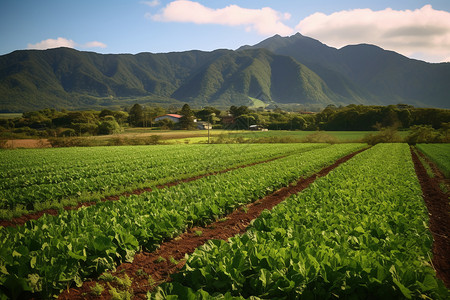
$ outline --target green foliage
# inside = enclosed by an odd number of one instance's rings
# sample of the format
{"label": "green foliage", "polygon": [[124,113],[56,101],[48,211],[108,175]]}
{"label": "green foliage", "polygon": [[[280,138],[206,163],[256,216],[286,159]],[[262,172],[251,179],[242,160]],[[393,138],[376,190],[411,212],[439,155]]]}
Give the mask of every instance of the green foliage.
{"label": "green foliage", "polygon": [[195,116],[199,119],[206,122],[211,121],[211,124],[215,124],[218,119],[210,116],[219,116],[221,113],[221,111],[213,107],[207,106],[202,109],[198,111],[195,112]]}
{"label": "green foliage", "polygon": [[35,111],[24,113],[22,117],[11,120],[8,120],[8,128],[1,135],[12,134],[11,138],[34,137],[49,137],[53,138],[60,137],[69,137],[86,135],[107,134],[119,133],[123,128],[119,125],[124,123],[128,115],[126,112],[103,110],[102,112],[88,111],[76,111],[72,112],[62,111],[60,112],[53,109],[43,109],[45,110]]}
{"label": "green foliage", "polygon": [[156,259],[157,264],[158,263],[160,263],[166,261],[166,259],[164,257],[160,256]]}
{"label": "green foliage", "polygon": [[422,192],[416,176],[407,144],[380,144],[362,153],[335,169],[326,176],[318,179],[302,193],[292,196],[270,211],[264,211],[252,224],[245,235],[232,237],[229,241],[212,240],[196,250],[187,260],[186,265],[180,273],[172,275],[172,282],[163,284],[153,293],[148,295],[148,299],[168,298],[189,294],[200,299],[223,298],[227,295],[244,298],[281,299],[383,298],[390,299],[448,299],[449,292],[435,274],[430,262],[432,238],[427,226],[427,212],[421,196]]}
{"label": "green foliage", "polygon": [[450,130],[444,126],[441,130],[436,130],[430,125],[415,125],[410,128],[410,133],[405,139],[406,142],[413,145],[420,143],[450,143]]}
{"label": "green foliage", "polygon": [[121,290],[111,286],[110,286],[109,291],[112,300],[131,300],[133,296],[132,292],[131,292],[127,290]]}
{"label": "green foliage", "polygon": [[450,144],[417,144],[416,147],[422,152],[429,157],[431,161],[432,161],[436,164],[446,177],[446,178],[450,178]]}
{"label": "green foliage", "polygon": [[237,107],[233,105],[231,107],[230,105],[229,112],[232,116],[233,114],[233,117],[237,118],[241,116],[242,115],[249,114],[250,112],[250,111],[247,106],[241,106]]}
{"label": "green foliage", "polygon": [[124,289],[129,289],[131,287],[132,283],[132,281],[130,277],[126,274],[124,274],[123,278],[117,277],[116,278],[116,283]]}
{"label": "green foliage", "polygon": [[381,106],[373,106],[353,105],[338,108],[331,105],[326,108],[316,116],[317,122],[321,129],[328,130],[364,130],[364,131],[391,127],[404,128],[408,128],[413,125],[431,125],[435,128],[441,128],[444,122],[449,122],[450,118],[450,114],[448,110],[440,109],[429,109],[415,108],[411,106],[406,106],[401,104],[397,105]]}
{"label": "green foliage", "polygon": [[366,135],[362,140],[364,142],[370,145],[375,145],[379,143],[397,143],[402,142],[402,139],[395,128],[391,127],[387,128],[384,128],[379,131],[378,132],[373,134],[371,133]]}
{"label": "green foliage", "polygon": [[95,285],[91,287],[91,294],[95,296],[100,296],[104,290],[104,288],[101,284],[97,283]]}
{"label": "green foliage", "polygon": [[[220,111],[212,107],[207,107],[198,111],[187,110],[190,128],[195,128],[195,124],[191,122],[193,118],[192,112],[202,119],[214,123],[222,121],[222,124],[214,126],[229,129],[248,129],[250,125],[260,125],[271,130],[302,130],[313,131],[323,129],[328,131],[345,130],[357,130],[372,131],[376,129],[395,127],[405,131],[410,125],[415,131],[422,127],[427,129],[429,133],[420,133],[421,137],[427,135],[428,142],[450,142],[450,114],[448,110],[416,108],[400,104],[395,106],[373,106],[351,105],[345,107],[327,106],[321,113],[288,112],[278,108],[271,111],[257,110],[252,110],[245,106],[230,106],[229,111],[232,116],[220,116]],[[90,111],[66,112],[57,112],[53,110],[46,110],[24,114],[25,118],[20,118],[0,121],[0,133],[4,138],[55,137],[68,137],[116,133],[122,130],[121,126],[128,120],[137,126],[153,126],[153,118],[166,112],[163,108],[156,106],[142,106],[136,103],[131,110],[131,117],[127,112],[119,111],[113,111],[105,109],[100,112]],[[163,129],[173,129],[182,127],[165,118],[156,124]],[[138,121],[134,120],[136,109],[140,115]],[[87,146],[79,141],[78,146]],[[124,145],[124,140],[116,145]],[[419,138],[412,136],[411,140]]]}
{"label": "green foliage", "polygon": [[[131,261],[135,253],[142,248],[154,250],[161,241],[173,237],[186,230],[188,226],[202,225],[214,220],[245,204],[256,200],[302,177],[307,177],[323,167],[332,163],[340,157],[361,148],[363,144],[346,144],[330,146],[322,145],[294,145],[289,145],[292,155],[273,161],[244,168],[239,168],[229,172],[174,186],[169,189],[156,189],[151,192],[135,195],[115,201],[100,202],[96,205],[62,212],[56,216],[45,215],[37,220],[18,227],[0,228],[0,260],[4,272],[0,273],[0,282],[23,280],[30,274],[38,274],[42,281],[42,297],[48,297],[73,282],[79,283],[86,278],[113,268],[121,261]],[[241,147],[226,145],[215,149],[233,149],[242,158]],[[28,286],[17,290],[19,294]],[[224,157],[215,151],[214,156]],[[283,147],[275,144],[274,149]],[[255,151],[250,151],[250,155],[255,155]],[[180,166],[172,161],[172,166]],[[271,148],[269,144],[262,149]]]}
{"label": "green foliage", "polygon": [[112,282],[116,280],[116,277],[109,272],[106,272],[101,275],[100,275],[98,279],[101,280],[103,280],[107,282]]}
{"label": "green foliage", "polygon": [[121,131],[121,128],[115,119],[113,117],[113,120],[106,120],[101,122],[98,126],[98,134],[104,135],[108,135],[118,133]]}
{"label": "green foliage", "polygon": [[182,130],[183,129],[187,130],[196,128],[196,125],[194,121],[195,117],[193,112],[188,104],[184,104],[180,112],[180,114],[183,116],[180,118],[179,125],[180,126]]}
{"label": "green foliage", "polygon": [[178,261],[174,258],[174,257],[170,256],[169,259],[170,263],[174,265],[176,265],[180,262]]}
{"label": "green foliage", "polygon": [[133,126],[142,126],[144,119],[144,112],[142,106],[136,103],[136,105],[135,103],[131,109],[130,108],[128,119],[129,124]]}
{"label": "green foliage", "polygon": [[[26,210],[35,211],[51,208],[61,208],[65,205],[75,205],[79,202],[97,200],[102,196],[114,195],[142,187],[149,187],[229,167],[253,162],[287,154],[306,146],[304,145],[247,145],[244,150],[238,145],[216,145],[212,147],[205,145],[194,145],[187,148],[182,145],[167,145],[150,148],[144,146],[109,147],[107,152],[104,147],[88,148],[71,148],[20,150],[4,152],[0,157],[0,170],[3,176],[0,180],[0,217],[4,218],[23,214]],[[54,146],[80,146],[83,140],[76,138],[59,138],[50,140]],[[171,154],[171,159],[167,159],[168,150]]]}

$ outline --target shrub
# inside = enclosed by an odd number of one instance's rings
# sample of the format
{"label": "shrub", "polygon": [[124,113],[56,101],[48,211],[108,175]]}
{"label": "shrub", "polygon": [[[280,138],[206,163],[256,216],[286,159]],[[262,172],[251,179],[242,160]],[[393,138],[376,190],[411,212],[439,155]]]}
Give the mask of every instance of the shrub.
{"label": "shrub", "polygon": [[380,143],[395,143],[402,142],[402,138],[394,127],[390,127],[388,128],[384,128],[374,134],[372,133],[367,135],[363,137],[362,141],[370,145],[374,145]]}
{"label": "shrub", "polygon": [[148,144],[154,145],[159,144],[162,138],[162,136],[158,135],[151,135],[148,140]]}
{"label": "shrub", "polygon": [[75,136],[77,135],[74,129],[70,128],[69,128],[67,129],[66,129],[59,134],[60,137],[70,137]]}
{"label": "shrub", "polygon": [[114,120],[105,120],[100,123],[98,127],[98,133],[103,135],[107,135],[111,134],[118,133],[121,131],[121,128],[119,124]]}
{"label": "shrub", "polygon": [[444,141],[445,140],[444,135],[439,132],[439,131],[434,129],[431,125],[417,125],[415,126],[411,126],[410,129],[410,133],[405,139],[406,142],[410,144],[414,145],[418,143],[439,143]]}

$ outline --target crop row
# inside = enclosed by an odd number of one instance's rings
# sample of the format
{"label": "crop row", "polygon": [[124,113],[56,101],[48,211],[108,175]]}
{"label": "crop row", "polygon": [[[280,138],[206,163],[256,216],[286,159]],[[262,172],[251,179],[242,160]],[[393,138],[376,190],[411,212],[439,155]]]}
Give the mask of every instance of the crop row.
{"label": "crop row", "polygon": [[423,153],[429,157],[439,168],[444,174],[446,178],[450,178],[450,144],[417,144],[417,148]]}
{"label": "crop row", "polygon": [[449,292],[436,277],[430,261],[432,238],[427,226],[427,214],[407,144],[379,144],[353,158],[318,180],[301,193],[290,197],[271,211],[265,211],[254,221],[250,230],[244,235],[231,238],[229,242],[213,240],[196,250],[188,259],[183,271],[173,276],[173,282],[162,285],[154,294],[148,293],[148,299],[166,299],[170,295],[175,296],[190,295],[191,299],[231,298],[235,297],[239,299],[254,297],[266,299],[330,299],[334,298],[357,299],[449,299]]}
{"label": "crop row", "polygon": [[294,154],[278,160],[239,169],[218,175],[210,176],[168,188],[132,196],[127,198],[122,197],[119,201],[99,203],[95,206],[85,207],[75,211],[65,211],[57,216],[46,215],[38,220],[27,222],[24,226],[0,229],[0,282],[10,293],[19,293],[23,290],[31,290],[47,296],[69,285],[73,282],[80,283],[84,279],[112,268],[120,261],[131,261],[135,252],[142,248],[153,250],[162,240],[175,236],[193,224],[202,224],[231,212],[236,207],[253,201],[301,177],[310,175],[339,158],[361,148],[363,144],[347,144],[331,146],[299,154]]}
{"label": "crop row", "polygon": [[4,151],[0,157],[2,176],[0,180],[0,218],[4,218],[19,215],[28,210],[41,210],[49,208],[56,208],[81,202],[98,199],[102,196],[117,194],[138,188],[149,187],[164,183],[239,165],[260,161],[296,152],[308,151],[317,148],[326,147],[325,144],[309,145],[305,144],[283,145],[249,145],[239,148],[234,145],[198,145],[143,147],[76,148]]}

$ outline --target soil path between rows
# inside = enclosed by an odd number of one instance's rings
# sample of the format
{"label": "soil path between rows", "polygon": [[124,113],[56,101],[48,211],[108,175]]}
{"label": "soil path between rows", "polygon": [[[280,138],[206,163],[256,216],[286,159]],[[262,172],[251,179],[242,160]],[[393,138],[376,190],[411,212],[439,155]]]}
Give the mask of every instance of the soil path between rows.
{"label": "soil path between rows", "polygon": [[428,175],[426,170],[415,151],[411,148],[411,153],[415,168],[416,173],[420,183],[423,193],[423,197],[428,210],[429,218],[429,225],[433,238],[433,243],[432,254],[433,252],[432,264],[436,271],[437,277],[443,281],[447,288],[450,288],[450,214],[449,195],[445,194],[440,188],[440,180],[438,176],[431,178]]}
{"label": "soil path between rows", "polygon": [[[300,179],[296,182],[252,203],[238,209],[222,219],[204,227],[197,227],[191,228],[176,238],[162,243],[159,249],[151,253],[145,252],[141,252],[135,255],[133,263],[122,263],[112,274],[120,278],[124,277],[125,274],[133,280],[131,288],[133,291],[134,299],[146,299],[147,292],[163,282],[170,281],[170,275],[180,270],[185,264],[184,259],[186,254],[191,254],[197,248],[212,239],[220,239],[225,240],[237,234],[244,234],[252,220],[258,217],[263,210],[267,209],[271,209],[291,195],[299,193],[307,187],[318,178],[326,175],[335,168],[366,149],[362,149],[339,159],[333,164],[327,167],[305,179]],[[117,287],[114,283],[108,283],[102,280],[96,281],[85,281],[80,288],[72,288],[63,292],[58,299],[112,299],[108,291],[108,284]],[[101,284],[106,288],[100,296],[93,296],[90,289],[97,283]],[[150,274],[155,284],[150,284],[148,279]],[[173,260],[174,259],[179,262],[174,265]]]}
{"label": "soil path between rows", "polygon": [[[162,189],[168,187],[174,186],[179,184],[196,180],[205,177],[224,173],[235,170],[240,168],[244,168],[260,164],[269,162],[286,157],[287,155],[277,157],[266,160],[238,166],[214,172],[207,173],[171,182],[161,185],[155,186],[159,189]],[[15,226],[20,226],[24,225],[27,221],[32,220],[36,220],[40,218],[45,214],[54,215],[59,215],[59,209],[47,209],[41,211],[25,214],[19,217],[12,218],[11,220],[0,220],[0,226],[6,227]],[[146,188],[142,189],[137,189],[131,192],[126,192],[118,195],[110,196],[104,198],[98,201],[93,201],[81,202],[77,205],[73,206],[67,206],[62,209],[66,210],[76,210],[82,207],[86,207],[94,205],[101,202],[108,201],[116,201],[120,199],[120,197],[128,197],[132,195],[139,195],[145,192],[151,192],[153,188]]]}

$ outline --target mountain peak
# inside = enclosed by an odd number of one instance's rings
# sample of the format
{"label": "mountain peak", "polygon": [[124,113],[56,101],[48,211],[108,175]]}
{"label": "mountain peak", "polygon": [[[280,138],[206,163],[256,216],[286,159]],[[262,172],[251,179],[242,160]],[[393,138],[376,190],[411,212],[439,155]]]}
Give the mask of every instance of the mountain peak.
{"label": "mountain peak", "polygon": [[300,38],[305,37],[299,32],[297,32],[297,33],[291,36],[291,38],[295,37],[296,38]]}

